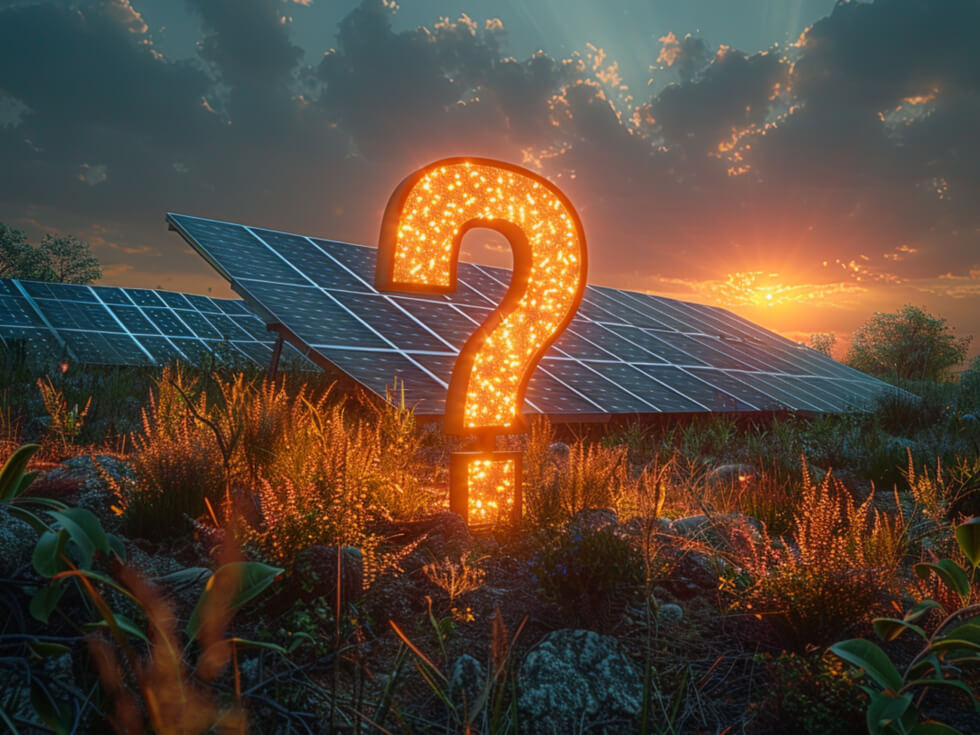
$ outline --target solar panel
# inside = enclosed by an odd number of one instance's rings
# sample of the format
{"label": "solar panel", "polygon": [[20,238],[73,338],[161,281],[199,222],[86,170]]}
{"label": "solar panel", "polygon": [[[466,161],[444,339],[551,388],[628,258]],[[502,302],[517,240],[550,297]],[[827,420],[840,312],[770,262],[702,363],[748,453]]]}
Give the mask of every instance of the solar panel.
{"label": "solar panel", "polygon": [[[832,412],[867,407],[878,393],[896,389],[720,308],[605,287],[589,285],[575,319],[554,344],[531,377],[525,398],[525,411],[557,415],[595,415],[789,410]],[[324,367],[338,369],[382,396],[396,377],[404,380],[406,397],[421,415],[441,415],[452,369],[462,344],[506,294],[511,275],[508,269],[459,262],[457,291],[447,295],[379,293],[373,286],[376,248],[170,213],[168,221],[198,253],[214,265],[253,310],[269,322],[280,322],[291,340]]]}
{"label": "solar panel", "polygon": [[[22,344],[41,355],[64,357],[79,363],[110,365],[154,365],[179,360],[196,363],[212,359],[235,366],[256,365],[264,368],[269,364],[276,335],[268,331],[264,321],[238,301],[168,291],[0,279],[0,338],[7,349]],[[284,353],[284,364],[309,369],[316,368],[290,346]]]}

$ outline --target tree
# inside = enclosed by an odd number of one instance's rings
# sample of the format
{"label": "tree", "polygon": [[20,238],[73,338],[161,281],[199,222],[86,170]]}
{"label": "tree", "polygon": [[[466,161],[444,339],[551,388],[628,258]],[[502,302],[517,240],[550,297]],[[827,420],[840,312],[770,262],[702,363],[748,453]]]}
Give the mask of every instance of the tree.
{"label": "tree", "polygon": [[833,333],[815,333],[810,335],[810,347],[815,350],[824,354],[830,358],[832,355],[832,349],[836,342],[836,335]]}
{"label": "tree", "polygon": [[913,380],[942,380],[948,376],[950,369],[965,358],[971,338],[954,336],[945,318],[932,315],[913,305],[906,305],[896,313],[877,312],[863,325],[854,332],[846,362],[852,367],[877,376]]}
{"label": "tree", "polygon": [[0,277],[82,284],[92,283],[102,276],[102,270],[97,258],[91,254],[89,244],[71,235],[55,237],[47,233],[37,247],[31,245],[22,231],[0,223]]}

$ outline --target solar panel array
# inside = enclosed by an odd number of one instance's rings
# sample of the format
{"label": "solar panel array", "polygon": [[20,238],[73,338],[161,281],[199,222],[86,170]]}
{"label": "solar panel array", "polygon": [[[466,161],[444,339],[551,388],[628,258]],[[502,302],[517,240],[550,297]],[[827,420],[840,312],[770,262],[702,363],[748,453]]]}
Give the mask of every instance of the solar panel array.
{"label": "solar panel array", "polygon": [[[589,286],[575,319],[542,360],[528,384],[524,409],[530,413],[587,415],[783,410],[834,412],[863,408],[890,386],[720,308],[599,286]],[[338,368],[381,396],[396,377],[404,382],[406,399],[423,415],[442,415],[451,370],[462,344],[502,299],[510,280],[510,270],[459,262],[457,292],[438,296],[380,293],[374,288],[375,248],[171,213],[170,224],[231,283],[248,304],[268,321],[282,323],[296,344],[321,366]]]}
{"label": "solar panel array", "polygon": [[145,365],[164,364],[176,360],[197,363],[213,357],[227,364],[268,366],[276,335],[267,331],[266,325],[240,301],[166,291],[0,279],[0,339],[7,348],[21,342],[41,354],[61,356],[79,363],[113,365]]}

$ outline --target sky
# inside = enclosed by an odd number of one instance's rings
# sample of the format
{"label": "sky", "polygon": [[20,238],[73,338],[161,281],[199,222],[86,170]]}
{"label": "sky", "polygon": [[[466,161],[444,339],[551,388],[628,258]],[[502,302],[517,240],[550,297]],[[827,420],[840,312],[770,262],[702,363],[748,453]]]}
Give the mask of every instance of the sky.
{"label": "sky", "polygon": [[[724,306],[771,329],[804,341],[813,332],[835,332],[841,357],[850,333],[877,311],[894,311],[909,302],[946,317],[958,336],[974,335],[971,354],[980,354],[980,17],[977,0],[883,0],[835,3],[822,0],[402,0],[92,0],[0,0],[0,220],[38,239],[45,232],[73,234],[91,243],[109,284],[230,295],[227,284],[163,222],[171,211],[374,245],[388,196],[410,172],[443,156],[486,156],[524,165],[550,178],[566,192],[582,219],[589,246],[590,282]],[[509,249],[497,234],[474,229],[463,240],[464,259],[508,265]]]}

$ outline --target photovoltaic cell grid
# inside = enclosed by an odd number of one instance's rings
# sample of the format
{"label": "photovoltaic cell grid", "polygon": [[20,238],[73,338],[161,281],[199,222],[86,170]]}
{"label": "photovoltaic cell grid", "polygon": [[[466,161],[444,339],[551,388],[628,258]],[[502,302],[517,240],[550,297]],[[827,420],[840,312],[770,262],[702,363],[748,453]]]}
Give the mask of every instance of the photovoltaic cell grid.
{"label": "photovoltaic cell grid", "polygon": [[[163,364],[176,360],[198,363],[211,356],[227,364],[268,366],[276,335],[267,331],[265,324],[240,301],[166,291],[0,279],[0,339],[7,348],[19,342],[42,354],[51,354],[86,364],[123,365],[144,365]],[[293,350],[285,358],[314,367]]]}
{"label": "photovoltaic cell grid", "polygon": [[[894,388],[752,323],[724,309],[606,287],[588,286],[577,316],[540,363],[528,386],[525,409],[528,413],[600,415],[632,413],[789,410],[836,412],[866,408],[878,394]],[[462,344],[501,300],[510,281],[510,270],[459,262],[457,293],[429,296],[380,293],[373,287],[376,252],[374,248],[170,213],[169,223],[232,284],[233,288],[262,316],[287,328],[315,360],[343,371],[381,396],[396,377],[404,382],[406,399],[423,415],[442,415],[451,369]]]}

